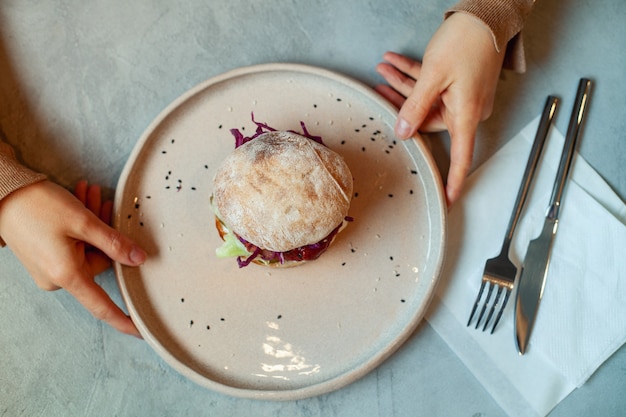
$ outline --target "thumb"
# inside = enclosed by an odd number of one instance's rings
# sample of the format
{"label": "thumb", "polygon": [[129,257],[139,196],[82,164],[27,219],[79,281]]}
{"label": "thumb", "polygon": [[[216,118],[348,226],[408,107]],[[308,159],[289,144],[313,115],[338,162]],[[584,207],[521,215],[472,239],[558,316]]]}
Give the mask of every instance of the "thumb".
{"label": "thumb", "polygon": [[433,105],[438,98],[440,93],[437,83],[428,74],[422,73],[422,77],[418,78],[412,92],[408,97],[400,109],[395,128],[396,135],[401,139],[407,139],[416,133],[428,116],[431,110]]}
{"label": "thumb", "polygon": [[136,266],[143,264],[147,257],[146,252],[137,244],[132,240],[118,231],[107,225],[91,212],[89,212],[87,224],[82,229],[75,237],[90,244],[104,253],[113,260],[125,265]]}

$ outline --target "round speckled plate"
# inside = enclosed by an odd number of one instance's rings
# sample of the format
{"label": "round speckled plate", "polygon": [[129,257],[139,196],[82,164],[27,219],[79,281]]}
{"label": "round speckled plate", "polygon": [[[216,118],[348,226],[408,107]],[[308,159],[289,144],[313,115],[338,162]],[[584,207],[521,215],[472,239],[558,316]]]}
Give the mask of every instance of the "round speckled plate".
{"label": "round speckled plate", "polygon": [[[115,227],[139,242],[149,253],[149,260],[139,269],[115,265],[120,288],[130,314],[145,339],[168,364],[198,384],[233,396],[266,399],[289,400],[322,394],[343,387],[375,368],[407,339],[421,321],[435,288],[445,252],[445,207],[441,183],[433,161],[419,139],[397,142],[392,134],[396,111],[371,89],[343,75],[318,68],[294,64],[269,64],[238,69],[205,81],[173,102],[147,129],[134,150],[120,178],[115,204]],[[354,176],[354,194],[349,215],[354,219],[319,260],[295,268],[275,269],[254,265],[239,269],[234,259],[216,259],[215,250],[220,244],[209,202],[215,169],[235,146],[230,127],[253,133],[252,111],[256,119],[280,130],[300,130],[300,121],[346,159]]]}

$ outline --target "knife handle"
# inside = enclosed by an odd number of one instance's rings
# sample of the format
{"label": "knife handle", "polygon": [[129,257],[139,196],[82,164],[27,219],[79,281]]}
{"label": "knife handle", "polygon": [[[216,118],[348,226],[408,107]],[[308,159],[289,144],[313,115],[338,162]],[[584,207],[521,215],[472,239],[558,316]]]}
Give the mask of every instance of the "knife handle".
{"label": "knife handle", "polygon": [[566,135],[563,152],[562,153],[550,202],[550,206],[547,217],[553,219],[558,219],[562,196],[573,157],[576,142],[580,135],[583,122],[589,102],[592,81],[585,78],[581,78],[579,84]]}
{"label": "knife handle", "polygon": [[551,95],[547,97],[532,147],[529,156],[523,177],[514,206],[514,210],[508,224],[507,230],[504,242],[507,249],[511,242],[525,202],[542,150],[557,110],[558,102],[559,101],[557,97]]}

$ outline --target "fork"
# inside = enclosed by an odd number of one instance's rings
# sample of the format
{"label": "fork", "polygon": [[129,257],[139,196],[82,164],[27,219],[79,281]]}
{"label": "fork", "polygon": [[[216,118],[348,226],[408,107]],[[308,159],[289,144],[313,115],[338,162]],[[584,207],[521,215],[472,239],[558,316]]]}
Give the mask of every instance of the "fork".
{"label": "fork", "polygon": [[487,294],[476,322],[475,326],[477,330],[489,305],[492,294],[496,288],[495,299],[491,305],[482,330],[486,330],[497,308],[503,292],[504,296],[490,333],[493,333],[501,317],[512,291],[517,273],[517,268],[509,258],[509,252],[514,233],[524,205],[549,129],[555,116],[558,103],[558,98],[549,95],[546,102],[525,170],[522,181],[508,226],[501,250],[499,255],[486,261],[481,284],[468,321],[466,326],[470,325],[481,301],[484,290],[487,288]]}

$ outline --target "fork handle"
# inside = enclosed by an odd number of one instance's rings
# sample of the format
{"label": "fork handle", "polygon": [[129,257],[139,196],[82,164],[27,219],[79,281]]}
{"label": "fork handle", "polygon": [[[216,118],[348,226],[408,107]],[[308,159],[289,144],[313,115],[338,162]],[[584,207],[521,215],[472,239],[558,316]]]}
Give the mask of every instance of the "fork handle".
{"label": "fork handle", "polygon": [[542,115],[529,157],[514,207],[514,210],[511,216],[504,241],[504,246],[507,253],[517,224],[519,220],[540,156],[550,128],[553,120],[555,116],[558,104],[558,98],[551,95],[547,97]]}

